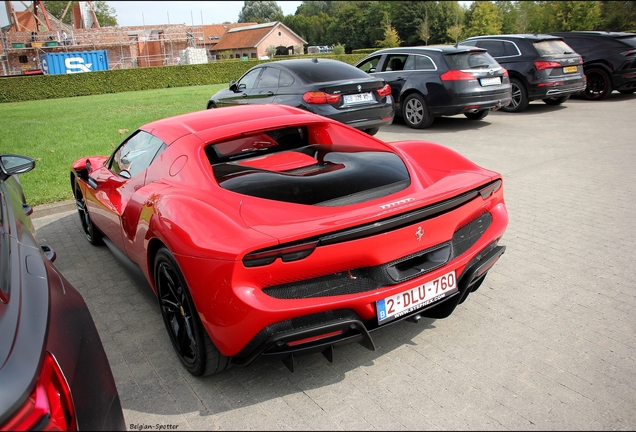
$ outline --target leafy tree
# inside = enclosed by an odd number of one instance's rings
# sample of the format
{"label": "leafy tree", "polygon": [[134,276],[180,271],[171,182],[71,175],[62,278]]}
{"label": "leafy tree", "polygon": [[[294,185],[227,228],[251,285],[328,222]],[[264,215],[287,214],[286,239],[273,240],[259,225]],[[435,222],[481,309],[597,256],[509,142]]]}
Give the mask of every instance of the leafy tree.
{"label": "leafy tree", "polygon": [[277,49],[275,45],[270,45],[266,48],[266,52],[270,58],[273,58],[275,55],[277,51]]}
{"label": "leafy tree", "polygon": [[614,31],[623,31],[636,32],[636,1],[601,1],[601,18],[598,29]]}
{"label": "leafy tree", "polygon": [[489,35],[494,34],[500,34],[502,28],[503,20],[496,5],[489,1],[475,1],[471,4],[470,11],[470,18],[468,23],[467,36]]}
{"label": "leafy tree", "polygon": [[392,26],[389,18],[388,13],[385,14],[384,31],[384,39],[376,41],[378,47],[383,48],[399,47],[401,40],[397,32]]}
{"label": "leafy tree", "polygon": [[293,15],[288,15],[281,21],[288,27],[308,42],[309,45],[324,45],[323,41],[324,41],[330,21],[330,17],[324,13],[319,14],[319,15],[307,16],[301,14]]}
{"label": "leafy tree", "polygon": [[554,13],[550,15],[555,18],[550,31],[588,30],[597,28],[601,20],[601,10],[600,3],[595,1],[563,1],[559,2],[550,2]]}
{"label": "leafy tree", "polygon": [[516,33],[516,27],[519,11],[515,6],[513,1],[496,1],[495,3],[499,11],[499,13],[502,18],[502,25],[501,34],[509,34]]}
{"label": "leafy tree", "polygon": [[282,8],[278,5],[276,1],[245,1],[242,9],[239,14],[238,21],[239,23],[252,22],[263,23],[279,20],[283,18],[283,13]]}
{"label": "leafy tree", "polygon": [[421,45],[423,40],[420,37],[420,30],[426,15],[427,4],[435,2],[413,1],[398,1],[391,4],[391,18],[398,33],[406,46],[414,46]]}
{"label": "leafy tree", "polygon": [[419,37],[423,40],[425,45],[428,45],[428,40],[430,39],[431,35],[430,23],[429,20],[428,13],[426,10],[424,19],[421,23],[419,27],[418,32]]}
{"label": "leafy tree", "polygon": [[[59,20],[61,19],[63,23],[71,25],[72,21],[72,8],[79,3],[76,1],[72,1],[70,5],[68,1],[44,1],[45,7],[49,13]],[[94,7],[96,17],[101,27],[109,27],[117,25],[117,16],[115,8],[108,5],[106,1],[96,1],[92,3]],[[66,14],[63,13],[66,9]]]}
{"label": "leafy tree", "polygon": [[325,39],[327,43],[332,45],[339,44],[344,44],[349,52],[354,49],[370,47],[372,43],[369,40],[364,26],[365,16],[364,9],[370,2],[362,1],[348,2],[344,3],[339,7],[337,16],[331,19],[327,31]]}

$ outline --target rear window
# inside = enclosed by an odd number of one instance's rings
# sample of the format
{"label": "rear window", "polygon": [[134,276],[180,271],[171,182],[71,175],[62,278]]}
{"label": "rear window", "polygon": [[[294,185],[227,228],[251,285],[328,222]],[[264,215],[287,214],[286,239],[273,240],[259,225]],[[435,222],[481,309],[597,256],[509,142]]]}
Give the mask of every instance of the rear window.
{"label": "rear window", "polygon": [[631,36],[627,37],[624,37],[618,38],[618,40],[631,46],[632,47],[636,47],[636,36]]}
{"label": "rear window", "polygon": [[332,61],[328,62],[323,60],[319,60],[315,63],[312,61],[287,64],[286,66],[307,82],[314,83],[326,82],[351,79],[368,79],[369,77],[366,73],[355,67],[346,63],[337,61]]}
{"label": "rear window", "polygon": [[544,41],[534,42],[533,45],[537,51],[541,56],[565,54],[573,53],[574,51],[568,44],[561,40],[546,40]]}
{"label": "rear window", "polygon": [[467,69],[492,68],[500,67],[499,63],[489,54],[485,52],[472,52],[468,53],[448,54],[444,56],[444,57],[450,70]]}

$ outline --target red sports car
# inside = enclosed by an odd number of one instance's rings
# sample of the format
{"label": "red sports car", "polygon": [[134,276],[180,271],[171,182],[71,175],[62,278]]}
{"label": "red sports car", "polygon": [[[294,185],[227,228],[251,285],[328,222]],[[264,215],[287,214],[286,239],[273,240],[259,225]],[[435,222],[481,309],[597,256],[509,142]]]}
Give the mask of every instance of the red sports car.
{"label": "red sports car", "polygon": [[255,105],[202,111],[151,122],[134,132],[111,155],[82,158],[73,163],[70,178],[84,232],[90,243],[104,242],[142,274],[155,292],[170,339],[181,362],[194,376],[219,372],[231,365],[247,365],[260,356],[277,356],[293,371],[294,355],[320,351],[332,362],[334,346],[355,341],[374,350],[371,332],[399,319],[444,318],[482,284],[486,274],[506,249],[499,244],[508,222],[501,175],[478,166],[449,148],[425,141],[384,142],[342,123],[292,107],[279,105]]}

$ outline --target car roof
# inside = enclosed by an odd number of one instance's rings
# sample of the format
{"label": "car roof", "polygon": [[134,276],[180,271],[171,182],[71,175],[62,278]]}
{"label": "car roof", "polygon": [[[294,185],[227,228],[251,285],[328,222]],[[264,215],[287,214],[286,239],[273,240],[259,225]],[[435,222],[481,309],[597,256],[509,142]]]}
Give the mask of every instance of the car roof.
{"label": "car roof", "polygon": [[489,39],[522,39],[532,41],[552,40],[557,39],[561,39],[561,37],[554,34],[538,34],[510,34],[494,35],[490,35],[476,36],[468,38],[466,40]]}
{"label": "car roof", "polygon": [[205,143],[233,136],[237,136],[244,132],[270,128],[278,124],[304,124],[320,122],[331,122],[327,118],[290,106],[271,104],[245,105],[210,109],[198,111],[158,120],[142,125],[139,129],[155,135],[165,143],[170,145],[177,140],[187,135],[196,135]]}
{"label": "car roof", "polygon": [[469,47],[458,45],[431,45],[427,46],[402,47],[392,48],[388,48],[376,51],[370,55],[396,53],[422,53],[439,52],[443,54],[461,53],[473,51],[486,51],[485,49],[474,47]]}
{"label": "car roof", "polygon": [[636,33],[626,32],[601,31],[600,31],[570,31],[566,32],[554,32],[551,34],[562,36],[574,35],[587,36],[592,36],[611,37],[615,38],[630,37],[636,36]]}

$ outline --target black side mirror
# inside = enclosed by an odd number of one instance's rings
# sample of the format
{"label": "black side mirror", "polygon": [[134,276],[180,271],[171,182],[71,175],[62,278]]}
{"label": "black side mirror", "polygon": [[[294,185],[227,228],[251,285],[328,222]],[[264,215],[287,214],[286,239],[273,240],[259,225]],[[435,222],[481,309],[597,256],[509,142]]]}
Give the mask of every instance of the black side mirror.
{"label": "black side mirror", "polygon": [[0,176],[3,181],[15,174],[22,174],[31,171],[35,166],[35,160],[29,157],[11,154],[0,155]]}
{"label": "black side mirror", "polygon": [[229,90],[230,90],[234,92],[238,91],[237,90],[237,83],[233,80],[232,79],[230,83]]}

